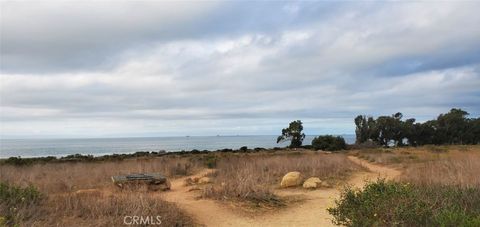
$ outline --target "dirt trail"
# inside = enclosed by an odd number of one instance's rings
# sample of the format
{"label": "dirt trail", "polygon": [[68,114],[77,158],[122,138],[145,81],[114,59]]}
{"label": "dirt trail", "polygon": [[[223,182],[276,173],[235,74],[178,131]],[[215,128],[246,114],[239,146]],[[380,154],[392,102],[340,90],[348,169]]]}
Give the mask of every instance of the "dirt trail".
{"label": "dirt trail", "polygon": [[[322,189],[310,191],[299,189],[277,190],[276,193],[281,196],[294,195],[302,195],[306,200],[297,205],[274,212],[253,217],[242,214],[221,203],[210,200],[201,200],[195,199],[196,193],[188,192],[188,187],[183,185],[186,178],[182,178],[172,181],[172,190],[166,193],[163,198],[170,202],[174,202],[192,216],[197,222],[207,226],[259,226],[263,227],[274,226],[332,226],[331,217],[326,210],[329,207],[333,206],[335,198],[339,196],[339,189]],[[349,184],[360,188],[368,180],[373,180],[379,177],[392,179],[400,175],[400,171],[387,167],[369,163],[356,157],[348,156],[349,160],[363,166],[371,172],[359,172],[354,174],[348,182]],[[208,173],[208,171],[203,171],[195,176],[202,176]]]}

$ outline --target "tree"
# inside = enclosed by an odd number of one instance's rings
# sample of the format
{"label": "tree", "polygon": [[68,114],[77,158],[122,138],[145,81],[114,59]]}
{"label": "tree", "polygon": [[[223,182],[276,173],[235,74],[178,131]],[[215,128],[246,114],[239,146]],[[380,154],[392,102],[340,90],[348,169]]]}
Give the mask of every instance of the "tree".
{"label": "tree", "polygon": [[395,146],[403,146],[406,138],[408,145],[415,146],[429,144],[476,144],[480,143],[480,120],[477,118],[467,118],[469,113],[460,109],[453,108],[448,113],[439,115],[436,119],[421,123],[415,123],[416,120],[413,118],[402,120],[403,114],[397,113],[390,116],[381,116],[376,119],[370,117],[367,119],[364,115],[360,115],[355,118],[356,130],[356,137],[357,143],[362,143],[370,139],[380,145],[387,146],[392,144]]}
{"label": "tree", "polygon": [[403,138],[407,139],[408,144],[414,146],[416,146],[415,141],[415,123],[416,119],[412,118],[408,119],[404,122],[402,122],[402,134]]}
{"label": "tree", "polygon": [[305,139],[305,135],[306,134],[302,133],[303,129],[302,123],[299,119],[290,123],[288,128],[286,128],[282,129],[282,135],[277,138],[277,143],[278,143],[290,140],[291,142],[290,147],[294,148],[299,147],[301,147],[304,137]]}
{"label": "tree", "polygon": [[469,120],[469,128],[467,134],[467,143],[470,144],[480,144],[480,118],[474,118]]}
{"label": "tree", "polygon": [[355,129],[356,137],[356,143],[359,144],[369,141],[369,140],[374,141],[378,141],[379,134],[376,123],[375,119],[372,117],[368,117],[364,115],[359,115],[355,118],[356,130]]}
{"label": "tree", "polygon": [[366,116],[362,115],[358,115],[354,120],[356,127],[355,134],[356,132],[356,143],[359,144],[366,142],[369,138],[368,137],[368,124]]}
{"label": "tree", "polygon": [[468,125],[468,120],[466,117],[469,113],[460,109],[452,108],[449,113],[444,114],[440,114],[437,119],[437,130],[436,136],[440,138],[436,140],[443,144],[447,143],[448,144],[464,144],[466,138],[464,138],[468,129],[469,123]]}
{"label": "tree", "polygon": [[325,150],[329,151],[344,150],[346,149],[346,143],[343,137],[339,136],[325,135],[326,136],[321,136],[315,137],[312,141],[312,147],[315,149]]}
{"label": "tree", "polygon": [[392,116],[392,129],[393,139],[395,146],[404,146],[403,141],[406,135],[405,124],[406,123],[402,121],[403,114],[399,112],[393,115]]}

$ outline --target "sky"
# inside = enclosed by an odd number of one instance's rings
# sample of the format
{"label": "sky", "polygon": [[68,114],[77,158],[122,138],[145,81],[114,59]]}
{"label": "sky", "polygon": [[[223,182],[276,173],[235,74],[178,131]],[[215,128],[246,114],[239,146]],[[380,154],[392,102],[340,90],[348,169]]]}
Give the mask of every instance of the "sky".
{"label": "sky", "polygon": [[480,113],[480,1],[387,1],[320,1],[201,1],[168,2],[164,1],[1,1],[0,21],[0,138],[173,136],[196,135],[276,135],[291,121],[299,119],[303,121],[306,134],[354,134],[353,118],[360,114],[379,116],[402,112],[405,117],[415,117],[419,122],[431,119],[454,108],[462,108],[477,118]]}

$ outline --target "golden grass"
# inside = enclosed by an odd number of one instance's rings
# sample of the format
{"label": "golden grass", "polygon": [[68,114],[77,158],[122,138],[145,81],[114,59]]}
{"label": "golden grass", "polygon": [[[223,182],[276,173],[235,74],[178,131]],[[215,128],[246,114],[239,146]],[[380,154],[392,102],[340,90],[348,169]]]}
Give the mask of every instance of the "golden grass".
{"label": "golden grass", "polygon": [[19,210],[15,218],[21,226],[123,226],[125,221],[130,222],[132,217],[136,216],[145,218],[150,217],[150,223],[157,222],[157,215],[163,226],[194,226],[193,220],[186,215],[173,204],[164,201],[158,197],[154,197],[148,193],[143,193],[131,192],[129,193],[116,194],[115,196],[103,196],[100,194],[83,194],[71,193],[49,197],[37,205],[32,205],[15,208]]}
{"label": "golden grass", "polygon": [[[16,211],[9,211],[17,216],[9,218],[22,225],[19,226],[118,226],[123,225],[124,217],[129,216],[155,217],[159,215],[164,226],[193,226],[192,220],[174,205],[163,200],[159,196],[159,192],[145,193],[145,190],[127,190],[122,192],[112,185],[110,176],[114,175],[141,172],[160,172],[170,177],[183,176],[189,175],[203,168],[203,164],[199,158],[169,156],[150,159],[140,158],[114,162],[70,163],[56,163],[38,164],[30,166],[22,166],[0,165],[0,182],[6,182],[12,185],[22,186],[33,185],[45,196],[39,205],[15,206]],[[11,208],[0,202],[0,217]],[[109,195],[104,195],[106,191]]]}
{"label": "golden grass", "polygon": [[160,172],[170,177],[190,175],[204,166],[199,160],[186,157],[173,157],[160,157],[151,159],[139,158],[115,162],[85,163],[57,163],[37,164],[30,166],[22,166],[0,165],[0,181],[7,182],[20,186],[34,185],[42,192],[47,194],[56,193],[69,192],[83,189],[112,187],[111,176],[124,174],[144,172]]}
{"label": "golden grass", "polygon": [[401,178],[402,180],[418,184],[427,184],[456,185],[464,187],[475,187],[480,188],[480,152],[460,152],[452,152],[446,157],[436,160],[412,164],[406,169]]}
{"label": "golden grass", "polygon": [[455,145],[447,146],[425,145],[427,146],[415,147],[387,148],[376,148],[350,151],[350,154],[356,155],[360,158],[380,164],[398,164],[402,166],[408,165],[414,163],[420,163],[424,162],[450,158],[452,154],[456,152],[462,153],[475,152],[480,153],[480,145]]}
{"label": "golden grass", "polygon": [[417,184],[432,185],[453,185],[465,187],[480,187],[480,177],[478,177],[480,170],[480,145],[462,145],[442,146],[426,145],[428,146],[416,147],[392,148],[387,149],[383,148],[353,151],[351,152],[359,157],[376,163],[389,165],[404,169],[400,180]]}

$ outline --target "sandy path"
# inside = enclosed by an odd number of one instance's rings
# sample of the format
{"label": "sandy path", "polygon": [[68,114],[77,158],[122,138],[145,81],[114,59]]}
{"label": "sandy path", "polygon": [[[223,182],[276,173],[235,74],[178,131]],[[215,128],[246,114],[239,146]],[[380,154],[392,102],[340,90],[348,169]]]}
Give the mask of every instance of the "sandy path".
{"label": "sandy path", "polygon": [[[339,189],[324,189],[309,191],[299,189],[277,190],[276,193],[281,196],[292,195],[302,195],[306,200],[299,204],[291,207],[274,212],[252,217],[236,212],[228,206],[212,200],[199,200],[195,199],[195,193],[188,191],[188,187],[183,185],[185,178],[182,178],[172,181],[172,190],[162,197],[168,201],[173,202],[192,216],[197,222],[207,226],[259,226],[263,227],[274,226],[332,226],[331,217],[326,210],[329,207],[333,206],[335,198],[339,196]],[[361,172],[354,174],[348,183],[353,186],[360,187],[364,185],[367,180],[373,180],[379,177],[392,179],[400,175],[400,171],[387,167],[369,163],[353,156],[348,156],[350,160],[368,169],[371,172]],[[204,176],[209,171],[203,171],[195,176]]]}
{"label": "sandy path", "polygon": [[[246,219],[234,213],[234,211],[225,205],[212,200],[200,200],[195,198],[198,194],[194,192],[188,192],[189,187],[184,185],[184,182],[187,177],[176,179],[171,182],[171,190],[167,192],[163,195],[163,199],[175,203],[189,214],[199,223],[208,226],[251,226],[252,224],[250,219]],[[191,177],[200,177],[205,175],[212,170],[206,170]]]}

